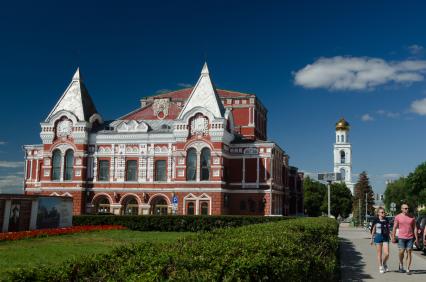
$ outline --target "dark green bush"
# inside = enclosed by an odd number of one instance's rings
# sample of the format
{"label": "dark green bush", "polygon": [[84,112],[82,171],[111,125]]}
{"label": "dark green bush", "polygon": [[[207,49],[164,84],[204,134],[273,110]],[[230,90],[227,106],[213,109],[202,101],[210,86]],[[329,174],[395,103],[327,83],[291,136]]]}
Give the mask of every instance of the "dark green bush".
{"label": "dark green bush", "polygon": [[217,229],[213,231],[191,235],[186,238],[174,243],[161,243],[155,244],[143,243],[131,246],[118,248],[110,253],[77,259],[59,266],[51,267],[45,266],[17,271],[10,274],[10,279],[14,281],[163,281],[167,280],[182,281],[338,281],[338,264],[337,260],[338,244],[338,226],[335,220],[324,218],[304,218],[233,228]]}
{"label": "dark green bush", "polygon": [[124,216],[102,215],[82,215],[82,216],[73,216],[73,225],[109,225],[109,224],[125,226],[132,230],[145,231],[162,231],[187,232],[210,231],[217,228],[232,227],[237,227],[245,225],[278,221],[289,218],[287,217],[276,217],[254,216],[181,216],[177,215],[165,216],[157,216],[153,215],[145,216]]}

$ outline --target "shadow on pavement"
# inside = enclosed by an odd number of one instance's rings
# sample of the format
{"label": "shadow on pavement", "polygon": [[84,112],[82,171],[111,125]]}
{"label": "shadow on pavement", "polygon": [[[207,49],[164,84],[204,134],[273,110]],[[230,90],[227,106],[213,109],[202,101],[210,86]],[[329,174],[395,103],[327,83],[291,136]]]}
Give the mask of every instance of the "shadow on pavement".
{"label": "shadow on pavement", "polygon": [[343,238],[339,238],[340,240],[340,253],[341,273],[341,277],[342,281],[359,281],[367,279],[372,279],[372,276],[366,273],[365,272],[365,264],[362,260],[362,254],[357,251],[356,250],[353,243],[349,240]]}
{"label": "shadow on pavement", "polygon": [[411,270],[410,273],[410,275],[421,274],[426,274],[426,270]]}

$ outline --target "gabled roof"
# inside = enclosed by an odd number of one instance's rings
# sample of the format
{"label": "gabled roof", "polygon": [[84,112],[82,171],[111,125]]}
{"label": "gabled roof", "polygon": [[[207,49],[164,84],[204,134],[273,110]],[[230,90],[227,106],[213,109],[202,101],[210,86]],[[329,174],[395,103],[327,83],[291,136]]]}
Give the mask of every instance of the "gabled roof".
{"label": "gabled roof", "polygon": [[69,85],[55,106],[46,119],[47,122],[50,118],[58,112],[63,110],[71,112],[77,117],[79,121],[88,121],[91,116],[97,112],[96,108],[82,80],[82,76],[78,67]]}
{"label": "gabled roof", "polygon": [[184,107],[180,113],[178,118],[182,118],[185,114],[192,110],[193,108],[200,107],[204,108],[208,110],[216,117],[223,117],[225,111],[222,103],[210,78],[208,67],[206,62],[201,72],[200,77]]}
{"label": "gabled roof", "polygon": [[[170,98],[174,100],[184,100],[188,99],[192,92],[194,88],[190,87],[191,88],[180,89],[178,90],[165,93],[147,97],[148,98],[154,99],[161,98]],[[218,94],[220,98],[239,98],[251,96],[254,96],[254,94],[244,93],[235,91],[220,89],[216,89],[216,93]]]}
{"label": "gabled roof", "polygon": [[[132,112],[131,112],[124,116],[119,118],[119,119],[124,120],[153,120],[158,119],[154,112],[153,107],[152,109],[152,104],[150,104],[145,107],[141,108],[138,109]],[[173,120],[177,118],[181,110],[182,109],[175,104],[176,103],[171,103],[169,108],[168,111],[168,115],[164,118],[167,119],[171,119]]]}

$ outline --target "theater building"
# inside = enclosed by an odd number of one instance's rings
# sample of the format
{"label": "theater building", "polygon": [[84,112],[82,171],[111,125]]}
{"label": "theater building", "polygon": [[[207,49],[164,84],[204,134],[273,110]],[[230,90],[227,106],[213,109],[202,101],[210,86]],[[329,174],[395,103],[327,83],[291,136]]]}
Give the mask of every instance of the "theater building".
{"label": "theater building", "polygon": [[113,121],[105,121],[97,110],[84,84],[78,69],[66,90],[41,125],[41,145],[24,145],[26,163],[25,170],[25,194],[69,196],[73,198],[73,214],[96,213],[135,214],[143,215],[154,214],[212,215],[229,214],[266,215],[285,215],[303,213],[303,175],[289,165],[289,157],[279,145],[267,139],[267,110],[255,95],[226,90],[216,89],[212,82],[206,63],[194,87],[142,98],[137,109]]}

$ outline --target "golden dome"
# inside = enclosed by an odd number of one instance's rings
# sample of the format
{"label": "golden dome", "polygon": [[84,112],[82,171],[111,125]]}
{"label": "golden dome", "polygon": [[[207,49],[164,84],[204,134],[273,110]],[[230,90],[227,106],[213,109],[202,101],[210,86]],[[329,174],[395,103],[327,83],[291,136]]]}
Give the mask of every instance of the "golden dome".
{"label": "golden dome", "polygon": [[350,126],[350,124],[343,118],[341,118],[336,124],[336,130],[349,130]]}

